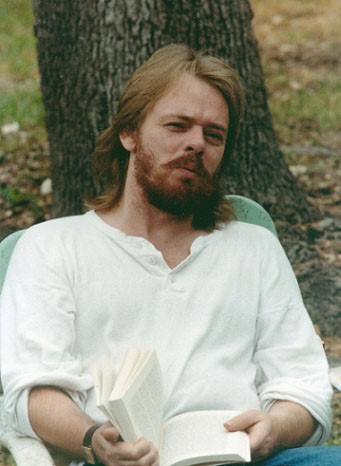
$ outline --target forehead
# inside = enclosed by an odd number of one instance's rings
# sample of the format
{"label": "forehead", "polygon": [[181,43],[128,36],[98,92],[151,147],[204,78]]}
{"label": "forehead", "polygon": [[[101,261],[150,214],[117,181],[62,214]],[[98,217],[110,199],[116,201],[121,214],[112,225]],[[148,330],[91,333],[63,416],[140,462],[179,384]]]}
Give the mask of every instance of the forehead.
{"label": "forehead", "polygon": [[187,74],[180,77],[154,105],[149,113],[152,116],[161,118],[169,115],[197,119],[206,124],[216,124],[227,128],[228,124],[228,108],[227,103],[222,94],[215,88],[205,81],[196,77]]}

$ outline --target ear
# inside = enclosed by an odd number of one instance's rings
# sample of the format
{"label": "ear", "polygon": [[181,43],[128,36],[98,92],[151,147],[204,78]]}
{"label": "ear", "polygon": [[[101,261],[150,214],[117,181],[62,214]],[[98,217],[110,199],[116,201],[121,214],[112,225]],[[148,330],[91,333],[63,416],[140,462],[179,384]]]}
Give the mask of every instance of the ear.
{"label": "ear", "polygon": [[124,130],[119,133],[119,135],[120,141],[123,147],[129,152],[133,152],[136,148],[136,136],[135,131],[124,129]]}

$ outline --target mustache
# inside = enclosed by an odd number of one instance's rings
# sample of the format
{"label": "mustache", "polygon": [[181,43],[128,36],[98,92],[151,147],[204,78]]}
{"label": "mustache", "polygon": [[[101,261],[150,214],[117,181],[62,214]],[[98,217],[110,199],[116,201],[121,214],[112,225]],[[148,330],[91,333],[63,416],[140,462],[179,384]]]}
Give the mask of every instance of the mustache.
{"label": "mustache", "polygon": [[201,158],[196,156],[192,154],[186,154],[182,156],[165,164],[165,167],[172,169],[175,168],[182,168],[189,169],[193,171],[202,176],[209,177],[209,174],[204,166]]}

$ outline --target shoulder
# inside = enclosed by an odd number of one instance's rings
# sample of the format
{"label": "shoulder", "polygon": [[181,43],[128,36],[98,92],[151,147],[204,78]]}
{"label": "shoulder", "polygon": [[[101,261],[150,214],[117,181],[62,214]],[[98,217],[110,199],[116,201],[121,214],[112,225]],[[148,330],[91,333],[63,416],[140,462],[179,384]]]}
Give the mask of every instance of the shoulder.
{"label": "shoulder", "polygon": [[261,226],[243,222],[237,221],[232,221],[228,223],[221,226],[221,237],[223,241],[227,240],[231,241],[232,239],[247,242],[247,244],[265,243],[278,244],[279,242],[277,237],[270,231],[266,228]]}
{"label": "shoulder", "polygon": [[286,254],[278,238],[270,231],[262,226],[236,221],[232,221],[222,227],[219,237],[220,246],[234,252],[235,255],[239,254],[250,259],[256,260],[257,259],[266,262],[276,257],[285,260],[286,260]]}
{"label": "shoulder", "polygon": [[89,251],[91,251],[97,243],[98,230],[93,227],[91,215],[87,214],[66,217],[49,220],[33,226],[24,231],[22,235],[19,239],[11,255],[8,268],[14,270],[14,275],[23,270],[27,273],[38,273],[42,276],[49,271],[66,270],[71,271],[82,261],[87,259]]}
{"label": "shoulder", "polygon": [[23,239],[28,240],[35,239],[39,241],[45,238],[50,239],[51,237],[55,239],[60,236],[63,236],[67,234],[71,235],[75,235],[80,231],[84,231],[88,222],[87,219],[88,214],[77,215],[71,216],[52,219],[32,226],[25,230],[22,236]]}
{"label": "shoulder", "polygon": [[68,244],[72,247],[81,237],[87,236],[89,232],[87,214],[78,215],[53,219],[32,226],[23,232],[17,243],[15,250],[21,253],[28,253],[33,256],[35,252],[48,253],[52,248],[55,250],[68,248]]}

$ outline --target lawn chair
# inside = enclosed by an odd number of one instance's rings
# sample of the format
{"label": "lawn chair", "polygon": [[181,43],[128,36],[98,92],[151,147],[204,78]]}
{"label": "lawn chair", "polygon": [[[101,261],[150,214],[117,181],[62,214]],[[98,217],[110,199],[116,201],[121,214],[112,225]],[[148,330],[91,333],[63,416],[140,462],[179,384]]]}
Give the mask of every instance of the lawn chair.
{"label": "lawn chair", "polygon": [[[0,396],[0,446],[10,451],[17,466],[53,466],[60,463],[57,459],[54,461],[50,453],[43,443],[38,440],[19,436],[10,428],[6,424],[3,408],[3,400]],[[270,230],[273,234],[277,235],[275,226],[270,216],[260,205],[253,201],[244,197],[236,195],[231,195],[227,196],[231,202],[238,220],[244,222],[262,226]],[[2,287],[10,257],[18,240],[22,234],[24,229],[11,234],[0,243],[0,293]]]}

